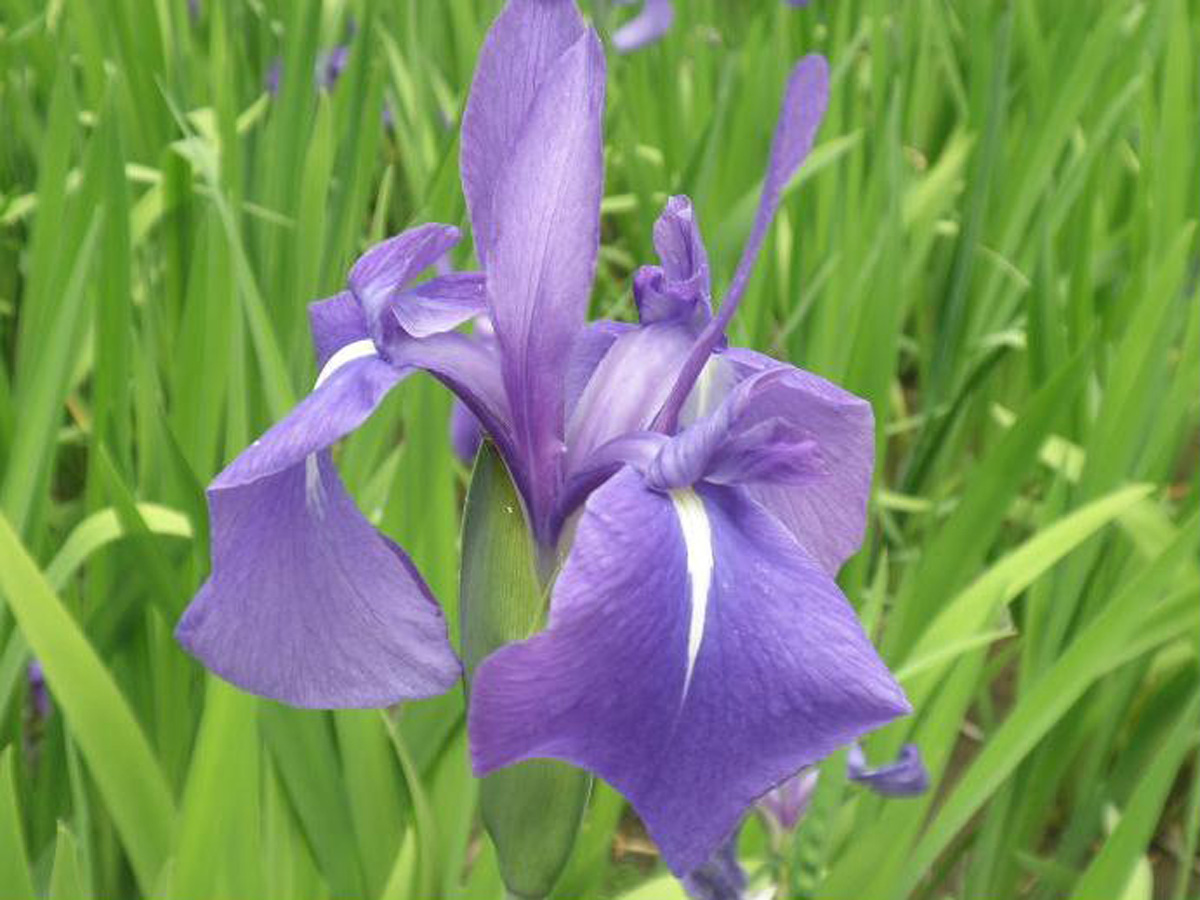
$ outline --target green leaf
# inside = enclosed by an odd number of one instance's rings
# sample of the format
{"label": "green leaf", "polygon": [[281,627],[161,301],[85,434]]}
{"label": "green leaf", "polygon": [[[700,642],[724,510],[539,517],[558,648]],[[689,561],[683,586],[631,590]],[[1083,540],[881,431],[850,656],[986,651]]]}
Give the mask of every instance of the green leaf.
{"label": "green leaf", "polygon": [[88,893],[84,889],[78,861],[76,841],[68,828],[60,821],[58,827],[53,866],[46,900],[84,900]]}
{"label": "green leaf", "polygon": [[0,753],[0,883],[3,887],[5,900],[34,900],[34,895],[16,797],[13,770],[13,752],[11,744]]}
{"label": "green leaf", "polygon": [[141,889],[149,894],[168,854],[175,832],[175,809],[167,783],[141,728],[112,677],[18,539],[7,518],[0,516],[0,594],[4,595],[31,650],[42,665],[48,685],[82,751],[127,852]]}

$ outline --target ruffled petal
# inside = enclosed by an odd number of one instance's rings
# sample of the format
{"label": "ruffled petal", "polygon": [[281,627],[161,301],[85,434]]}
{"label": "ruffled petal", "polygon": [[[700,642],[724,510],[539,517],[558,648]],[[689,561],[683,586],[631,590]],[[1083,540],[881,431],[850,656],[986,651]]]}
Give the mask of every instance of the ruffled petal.
{"label": "ruffled petal", "polygon": [[476,673],[469,715],[474,768],[480,775],[524,759],[554,757],[594,770],[630,799],[676,875],[701,867],[731,834],[749,806],[774,785],[866,732],[910,711],[903,693],[879,658],[835,583],[778,522],[736,489],[708,486],[666,494],[648,489],[634,470],[625,468],[591,496],[580,519],[572,548],[554,589],[548,628],[530,639],[505,646],[483,661]]}
{"label": "ruffled petal", "polygon": [[736,385],[718,406],[666,443],[647,471],[648,484],[661,489],[685,487],[702,480],[730,485],[760,483],[793,485],[808,484],[827,475],[834,461],[827,461],[821,447],[821,433],[814,426],[842,412],[838,407],[830,408],[827,400],[796,388],[786,366],[782,365],[750,376]]}
{"label": "ruffled petal", "polygon": [[468,204],[478,259],[484,264],[490,256],[496,232],[493,195],[524,126],[531,107],[557,60],[584,34],[585,25],[574,3],[569,0],[511,0],[489,31],[479,55],[467,105],[463,115],[460,166],[464,194]]}
{"label": "ruffled petal", "polygon": [[[866,526],[875,448],[873,412],[869,403],[823,378],[752,351],[733,347],[713,360],[714,368],[725,372],[712,377],[717,384],[754,377],[764,372],[777,372],[782,389],[775,392],[777,414],[801,425],[817,442],[824,475],[796,485],[763,482],[746,485],[747,492],[781,521],[829,572],[835,575],[847,558],[860,548]],[[710,389],[710,397],[720,391]]]}
{"label": "ruffled petal", "polygon": [[673,23],[674,11],[671,0],[644,0],[642,8],[636,16],[615,31],[612,36],[612,43],[619,53],[627,53],[643,47],[660,39],[670,28]]}
{"label": "ruffled petal", "polygon": [[561,481],[565,372],[572,343],[584,326],[599,243],[599,212],[603,181],[601,122],[604,99],[604,60],[597,38],[589,29],[552,66],[531,107],[492,197],[496,237],[487,259],[488,301],[499,350],[519,456],[514,467],[525,472],[530,490],[524,493],[535,529],[543,539],[554,495]]}
{"label": "ruffled petal", "polygon": [[208,491],[212,539],[213,573],[183,615],[175,633],[182,644],[210,669],[245,690],[301,707],[368,707],[439,694],[453,686],[461,670],[447,639],[444,617],[409,558],[363,517],[339,480],[326,448],[364,421],[404,373],[373,354],[354,359],[337,369],[285,419],[257,440],[214,480]]}

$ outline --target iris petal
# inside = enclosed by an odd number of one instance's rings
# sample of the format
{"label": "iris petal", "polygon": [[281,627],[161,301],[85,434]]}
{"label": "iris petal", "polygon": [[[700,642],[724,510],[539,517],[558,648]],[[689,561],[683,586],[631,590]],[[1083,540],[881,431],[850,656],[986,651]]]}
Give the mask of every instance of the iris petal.
{"label": "iris petal", "polygon": [[376,356],[355,359],[340,367],[294,411],[255,442],[215,479],[208,492],[212,536],[213,572],[181,619],[176,634],[182,644],[213,671],[248,691],[301,707],[375,707],[445,692],[455,683],[461,670],[447,639],[443,616],[411,561],[361,515],[339,479],[326,448],[363,422],[405,373]]}
{"label": "iris petal", "polygon": [[508,459],[526,478],[526,496],[535,530],[544,539],[554,494],[561,480],[565,372],[572,343],[584,325],[599,244],[599,212],[603,181],[601,123],[604,98],[604,60],[595,34],[588,30],[554,63],[532,105],[494,194],[495,240],[487,261],[488,303],[497,339],[519,456]]}
{"label": "iris petal", "polygon": [[496,233],[494,194],[532,106],[555,63],[584,32],[584,23],[574,3],[567,0],[511,0],[492,26],[481,50],[463,119],[460,164],[463,188],[470,214],[478,259],[485,264],[490,256]]}
{"label": "iris petal", "polygon": [[910,709],[902,692],[877,655],[835,583],[781,525],[737,489],[701,485],[696,489],[711,531],[713,562],[703,636],[689,683],[687,679],[689,637],[694,608],[685,537],[672,499],[646,487],[637,473],[627,467],[590,496],[577,528],[574,544],[554,589],[548,629],[527,640],[506,646],[487,658],[478,669],[469,712],[474,767],[481,774],[529,757],[555,757],[594,770],[630,799],[676,875],[700,867],[730,834],[753,801],[794,772]]}

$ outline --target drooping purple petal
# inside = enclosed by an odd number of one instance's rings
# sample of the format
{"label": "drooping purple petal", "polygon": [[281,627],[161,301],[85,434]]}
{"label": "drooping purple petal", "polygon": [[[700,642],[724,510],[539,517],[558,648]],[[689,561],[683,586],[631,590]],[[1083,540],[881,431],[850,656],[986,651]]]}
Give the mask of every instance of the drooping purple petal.
{"label": "drooping purple petal", "polygon": [[602,192],[601,123],[604,93],[604,60],[595,34],[588,30],[552,65],[532,105],[493,195],[496,237],[487,260],[488,302],[496,333],[519,456],[509,462],[524,475],[529,491],[525,493],[536,533],[543,541],[555,493],[561,481],[565,373],[571,344],[584,325],[599,242],[599,206]]}
{"label": "drooping purple petal", "polygon": [[819,770],[814,767],[807,767],[773,789],[759,799],[758,806],[765,812],[782,828],[789,831],[795,828],[809,807],[818,782]]}
{"label": "drooping purple petal", "polygon": [[469,711],[473,764],[479,775],[526,758],[552,757],[590,768],[630,799],[674,872],[680,876],[700,867],[732,832],[749,806],[774,785],[866,732],[910,710],[902,692],[877,655],[835,583],[778,522],[736,489],[708,485],[667,495],[647,488],[634,470],[626,468],[590,496],[577,528],[574,544],[554,589],[548,628],[530,639],[503,647],[479,665]]}
{"label": "drooping purple petal", "polygon": [[683,877],[682,883],[689,896],[695,900],[744,900],[747,883],[747,877],[737,858],[737,840],[736,833],[722,845],[710,860],[697,869]]}
{"label": "drooping purple petal", "polygon": [[674,19],[674,12],[672,0],[644,0],[642,8],[635,17],[616,30],[612,36],[612,43],[619,53],[627,53],[645,46],[659,39],[670,29]]}
{"label": "drooping purple petal", "polygon": [[338,477],[327,448],[365,420],[404,373],[373,353],[343,363],[283,420],[258,439],[215,479],[208,491],[212,538],[213,573],[183,615],[175,633],[182,644],[211,670],[247,691],[302,707],[368,707],[442,693],[454,684],[461,671],[447,638],[444,618],[417,571],[401,550],[380,533],[361,515]]}
{"label": "drooping purple petal", "polygon": [[871,768],[867,763],[861,744],[855,743],[848,752],[847,767],[850,780],[864,785],[881,795],[892,797],[914,796],[924,793],[929,787],[930,777],[917,745],[910,743],[904,745],[894,762]]}
{"label": "drooping purple petal", "polygon": [[810,151],[828,102],[829,82],[828,64],[822,56],[814,54],[802,57],[790,74],[772,144],[768,166],[754,222],[729,289],[716,316],[699,336],[660,416],[658,427],[668,432],[673,430],[682,405],[713,350],[723,341],[726,327],[731,319],[745,290],[769,226],[779,205],[783,189]]}
{"label": "drooping purple petal", "polygon": [[586,30],[582,19],[572,0],[511,0],[492,26],[481,48],[468,101],[463,115],[460,166],[463,189],[470,213],[477,256],[485,266],[495,239],[496,228],[493,196],[523,128],[532,104],[557,61]]}

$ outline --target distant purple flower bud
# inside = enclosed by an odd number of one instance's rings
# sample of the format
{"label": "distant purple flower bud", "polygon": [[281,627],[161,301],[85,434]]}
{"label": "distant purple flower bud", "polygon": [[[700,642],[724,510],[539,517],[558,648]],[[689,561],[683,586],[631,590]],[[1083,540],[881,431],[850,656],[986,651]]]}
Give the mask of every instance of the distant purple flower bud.
{"label": "distant purple flower bud", "polygon": [[320,54],[317,59],[314,76],[318,88],[328,91],[333,89],[348,64],[349,58],[349,47],[345,45],[338,45],[331,50]]}
{"label": "distant purple flower bud", "polygon": [[782,828],[789,831],[795,828],[808,808],[817,785],[819,772],[815,767],[807,767],[763,796],[758,802],[758,807],[765,812]]}
{"label": "distant purple flower bud", "polygon": [[202,11],[201,0],[187,0],[187,7],[189,16],[193,24],[199,21]]}
{"label": "distant purple flower bud", "polygon": [[52,704],[41,664],[36,659],[28,664],[26,672],[32,713],[36,720],[43,721],[49,717],[52,711]]}
{"label": "distant purple flower bud", "polygon": [[848,773],[851,780],[864,785],[881,795],[893,797],[914,796],[925,792],[929,786],[930,779],[918,747],[911,743],[904,745],[894,762],[876,767],[868,767],[863,749],[860,744],[856,743],[850,747],[847,762]]}
{"label": "distant purple flower bud", "polygon": [[282,57],[276,57],[272,61],[264,80],[266,91],[273,96],[277,96],[281,85],[282,69]]}
{"label": "distant purple flower bud", "polygon": [[746,875],[739,863],[736,853],[737,833],[736,829],[734,835],[722,845],[709,861],[683,878],[682,883],[692,900],[742,900],[747,884]]}

